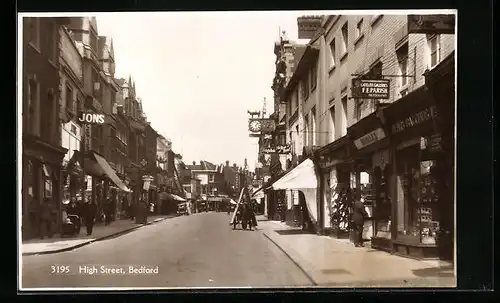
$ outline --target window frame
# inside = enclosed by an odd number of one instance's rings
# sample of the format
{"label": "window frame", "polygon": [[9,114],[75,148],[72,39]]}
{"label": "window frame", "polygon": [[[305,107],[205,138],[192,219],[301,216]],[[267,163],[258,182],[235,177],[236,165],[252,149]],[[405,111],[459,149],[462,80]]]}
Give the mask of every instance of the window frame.
{"label": "window frame", "polygon": [[[408,84],[409,56],[409,46],[408,42],[406,42],[396,49],[396,54],[398,62],[398,65],[399,71],[401,75],[399,83],[400,88],[400,92],[406,88],[407,88]],[[403,64],[404,66],[404,71],[403,68]]]}
{"label": "window frame", "polygon": [[330,41],[329,45],[330,57],[330,72],[335,69],[337,63],[336,60],[336,39],[334,38]]}
{"label": "window frame", "polygon": [[29,36],[28,39],[28,44],[32,47],[37,51],[40,52],[40,17],[27,17],[28,29]]}
{"label": "window frame", "polygon": [[58,35],[56,21],[50,20],[48,21],[46,25],[48,29],[47,37],[48,57],[49,62],[56,66],[58,57],[57,54],[58,47],[58,43],[57,39]]}
{"label": "window frame", "polygon": [[[440,35],[436,34],[435,35],[429,36],[427,38],[429,54],[428,58],[429,62],[430,69],[431,69],[438,65],[440,61]],[[436,56],[436,61],[434,65],[432,62],[432,57],[434,53]],[[435,47],[436,47],[435,51],[433,51],[432,46],[434,40],[435,42]]]}
{"label": "window frame", "polygon": [[336,116],[335,118],[336,113],[335,104],[329,108],[330,122],[331,140],[332,143],[336,138]]}
{"label": "window frame", "polygon": [[349,24],[347,20],[341,28],[341,35],[342,41],[341,45],[343,49],[343,53],[342,51],[340,58],[340,62],[341,60],[342,62],[348,53],[349,43]]}

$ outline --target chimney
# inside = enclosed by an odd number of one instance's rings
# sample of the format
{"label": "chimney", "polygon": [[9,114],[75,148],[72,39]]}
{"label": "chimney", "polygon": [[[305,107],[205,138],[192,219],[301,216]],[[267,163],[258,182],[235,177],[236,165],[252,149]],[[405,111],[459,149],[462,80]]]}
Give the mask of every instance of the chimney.
{"label": "chimney", "polygon": [[226,161],[226,167],[230,166],[229,165],[229,161]]}
{"label": "chimney", "polygon": [[237,167],[236,163],[233,163],[233,168],[237,168]]}
{"label": "chimney", "polygon": [[193,166],[196,165],[196,161],[194,161],[192,162]]}

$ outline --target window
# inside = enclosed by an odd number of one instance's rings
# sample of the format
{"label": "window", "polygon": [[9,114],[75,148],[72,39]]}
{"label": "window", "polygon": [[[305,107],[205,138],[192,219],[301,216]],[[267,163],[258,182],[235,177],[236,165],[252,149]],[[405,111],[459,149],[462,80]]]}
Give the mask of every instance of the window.
{"label": "window", "polygon": [[80,111],[84,110],[83,109],[83,102],[80,97],[77,97],[76,108],[77,115]]}
{"label": "window", "polygon": [[51,198],[52,196],[52,171],[49,165],[43,164],[42,168],[43,168],[44,189],[44,198]]}
{"label": "window", "polygon": [[439,35],[434,35],[429,38],[428,39],[429,48],[430,52],[430,68],[432,68],[438,64],[440,59],[439,56]]}
{"label": "window", "polygon": [[347,99],[347,95],[343,97],[342,97],[341,101],[342,105],[342,121],[343,119],[342,126],[342,136],[346,135],[347,133]]}
{"label": "window", "polygon": [[66,107],[67,110],[72,111],[74,108],[74,100],[73,91],[70,85],[66,85],[65,99]]}
{"label": "window", "polygon": [[342,27],[341,31],[342,35],[342,41],[341,45],[342,47],[341,51],[342,57],[348,50],[348,23],[346,22]]}
{"label": "window", "polygon": [[209,182],[212,183],[214,182],[214,176],[215,175],[211,174],[209,176]]}
{"label": "window", "polygon": [[355,109],[354,116],[356,120],[357,121],[361,120],[362,116],[362,106],[364,101],[359,99],[357,99],[355,103]]}
{"label": "window", "polygon": [[399,64],[400,73],[402,77],[400,79],[400,88],[402,89],[407,85],[407,81],[408,77],[407,78],[408,72],[408,43],[406,43],[400,47],[396,52],[397,57]]}
{"label": "window", "polygon": [[314,107],[311,111],[311,128],[312,146],[316,145],[317,144],[316,139],[317,138],[316,133],[316,110]]}
{"label": "window", "polygon": [[46,31],[47,41],[46,39],[48,55],[50,61],[55,64],[57,63],[57,56],[58,42],[58,38],[57,40],[58,35],[55,21],[53,19],[49,19],[46,24]]}
{"label": "window", "polygon": [[301,95],[302,101],[306,100],[308,98],[309,94],[309,76],[306,76],[302,81],[302,91]]}
{"label": "window", "polygon": [[372,15],[371,21],[371,25],[374,26],[375,26],[382,17],[384,15],[379,14],[377,15]]}
{"label": "window", "polygon": [[304,138],[305,146],[309,146],[309,119],[308,115],[307,115],[304,120]]}
{"label": "window", "polygon": [[77,135],[77,129],[75,125],[73,124],[71,124],[71,131],[70,129],[71,133],[74,133],[72,134]]}
{"label": "window", "polygon": [[41,114],[43,118],[42,120],[41,118],[41,138],[47,142],[52,142],[54,138],[55,137],[51,135],[52,133],[52,123],[54,118],[53,113],[54,94],[50,89],[47,95],[47,103],[42,107],[41,108]]}
{"label": "window", "polygon": [[333,142],[335,139],[335,106],[333,106],[329,109],[330,115],[330,142]]}
{"label": "window", "polygon": [[36,108],[39,103],[39,84],[32,78],[29,79],[27,97],[28,95],[27,102],[27,106],[25,116],[26,118],[25,123],[28,132],[34,133],[38,128],[35,124],[37,120],[36,116],[37,112]]}
{"label": "window", "polygon": [[312,91],[316,88],[317,84],[317,65],[314,65],[311,70],[311,91]]}
{"label": "window", "polygon": [[330,43],[330,68],[334,68],[336,65],[336,54],[335,39],[333,39]]}
{"label": "window", "polygon": [[40,22],[40,18],[36,17],[29,17],[28,19],[27,17],[28,31],[28,39],[29,43],[37,49],[39,50],[40,48],[40,30],[39,26]]}
{"label": "window", "polygon": [[355,37],[356,40],[360,39],[362,35],[363,20],[362,18],[357,22],[356,26]]}

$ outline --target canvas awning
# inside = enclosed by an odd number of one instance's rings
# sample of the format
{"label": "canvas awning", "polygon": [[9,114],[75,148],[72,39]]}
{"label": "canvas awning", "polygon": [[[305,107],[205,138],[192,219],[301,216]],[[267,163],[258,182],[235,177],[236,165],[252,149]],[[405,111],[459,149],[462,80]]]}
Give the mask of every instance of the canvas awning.
{"label": "canvas awning", "polygon": [[236,205],[238,203],[232,199],[231,198],[229,202],[232,204]]}
{"label": "canvas awning", "polygon": [[105,159],[99,155],[94,153],[94,156],[99,165],[102,167],[105,173],[113,182],[117,187],[126,192],[131,192],[131,191],[116,174],[114,170],[113,169]]}
{"label": "canvas awning", "polygon": [[261,200],[259,199],[264,198],[264,192],[261,190],[259,190],[255,192],[254,193],[251,198],[252,199]]}
{"label": "canvas awning", "polygon": [[184,202],[187,200],[177,195],[173,194],[169,194],[173,200],[177,201]]}
{"label": "canvas awning", "polygon": [[317,222],[318,213],[317,212],[317,201],[316,196],[318,184],[317,177],[313,161],[310,159],[306,159],[301,163],[276,181],[269,187],[275,190],[298,190],[303,192],[305,199],[307,208],[313,222]]}

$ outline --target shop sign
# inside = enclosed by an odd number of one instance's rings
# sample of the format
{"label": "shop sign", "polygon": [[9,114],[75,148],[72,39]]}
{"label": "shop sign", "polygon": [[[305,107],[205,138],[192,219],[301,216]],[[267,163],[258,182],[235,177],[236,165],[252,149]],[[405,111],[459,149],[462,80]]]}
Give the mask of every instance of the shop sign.
{"label": "shop sign", "polygon": [[438,15],[408,15],[408,34],[455,34],[455,15],[451,14],[445,15],[442,14]]}
{"label": "shop sign", "polygon": [[441,134],[434,134],[427,139],[428,149],[433,152],[440,151],[441,151],[441,142],[442,138]]}
{"label": "shop sign", "polygon": [[437,106],[433,105],[429,107],[410,116],[393,124],[392,124],[391,128],[392,134],[400,133],[400,132],[418,125],[433,119],[438,116],[438,112],[436,107]]}
{"label": "shop sign", "polygon": [[370,80],[364,79],[356,78],[352,80],[352,98],[369,99],[390,99],[390,80],[386,79],[380,80]]}
{"label": "shop sign", "polygon": [[255,187],[261,187],[263,184],[263,180],[261,179],[256,179],[252,180],[252,186]]}
{"label": "shop sign", "polygon": [[361,149],[365,147],[383,139],[387,136],[382,128],[379,128],[355,140],[354,141],[355,146],[359,149]]}
{"label": "shop sign", "polygon": [[289,154],[291,150],[289,145],[277,145],[279,146],[265,148],[261,151],[265,154]]}
{"label": "shop sign", "polygon": [[104,114],[99,114],[87,112],[82,112],[78,120],[82,123],[87,124],[104,124],[105,120],[105,118]]}

